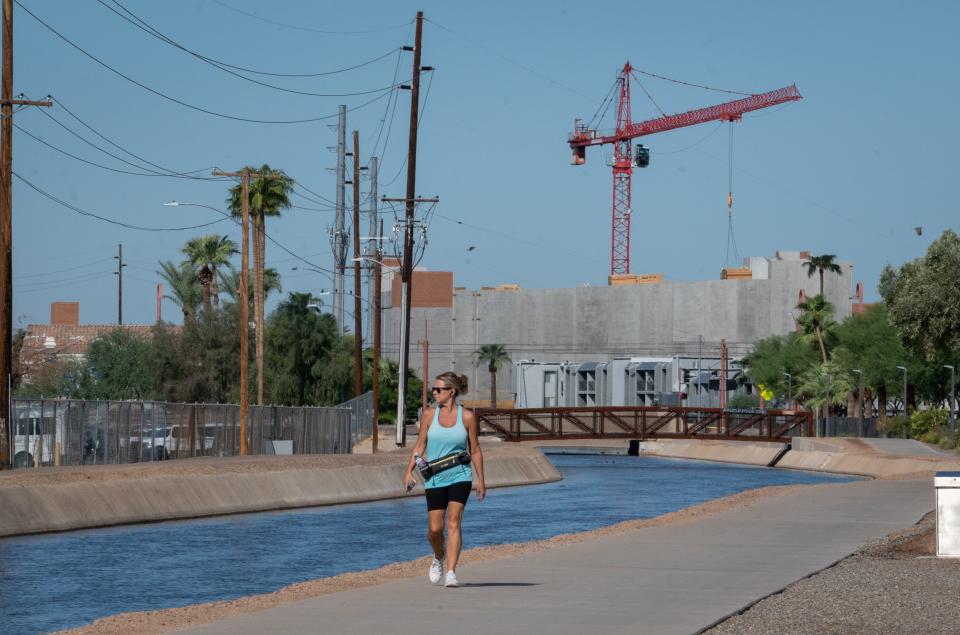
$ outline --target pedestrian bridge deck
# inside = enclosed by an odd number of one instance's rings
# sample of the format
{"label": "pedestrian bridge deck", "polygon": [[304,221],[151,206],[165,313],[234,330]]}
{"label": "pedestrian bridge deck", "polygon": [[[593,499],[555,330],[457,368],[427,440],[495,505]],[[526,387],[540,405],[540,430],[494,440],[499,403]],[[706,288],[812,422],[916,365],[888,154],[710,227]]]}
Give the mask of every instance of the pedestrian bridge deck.
{"label": "pedestrian bridge deck", "polygon": [[813,436],[812,413],[806,411],[753,409],[729,409],[694,407],[620,406],[580,407],[501,409],[479,408],[474,410],[482,431],[502,436],[508,441],[572,439],[618,438],[654,439],[661,438],[687,438],[787,442],[794,436]]}

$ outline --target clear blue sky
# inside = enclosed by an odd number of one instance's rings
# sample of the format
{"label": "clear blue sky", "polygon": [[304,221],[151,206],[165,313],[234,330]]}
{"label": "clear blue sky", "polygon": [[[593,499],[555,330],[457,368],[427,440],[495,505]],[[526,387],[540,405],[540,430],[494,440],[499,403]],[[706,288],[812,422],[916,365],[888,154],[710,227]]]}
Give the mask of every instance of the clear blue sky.
{"label": "clear blue sky", "polygon": [[[248,0],[119,1],[161,33],[193,51],[237,66],[279,73],[316,73],[351,67],[412,43],[415,10],[426,12],[422,63],[438,69],[424,78],[416,193],[442,199],[431,222],[424,267],[454,271],[457,285],[471,288],[509,282],[532,288],[604,285],[609,272],[611,173],[604,160],[609,148],[592,148],[585,166],[571,167],[566,139],[575,118],[593,116],[626,59],[640,69],[694,83],[757,93],[796,83],[805,100],[748,115],[734,129],[734,223],[740,255],[771,255],[776,250],[808,250],[852,261],[871,301],[882,266],[917,258],[943,230],[956,225],[957,77],[959,5],[952,2],[696,2],[690,3],[584,2],[256,2]],[[50,93],[85,123],[125,149],[155,164],[181,172],[269,163],[325,199],[335,199],[334,118],[314,123],[266,125],[219,118],[175,104],[123,79],[64,42],[16,6],[14,91],[38,99]],[[204,109],[246,118],[283,121],[335,114],[339,103],[354,108],[379,95],[383,98],[348,114],[348,131],[359,129],[363,164],[376,144],[381,161],[380,195],[403,197],[410,94],[403,90],[394,112],[390,92],[341,97],[318,97],[286,93],[238,79],[139,30],[95,0],[20,0],[24,6],[92,55],[158,92]],[[14,178],[14,326],[48,321],[51,300],[79,301],[84,324],[116,321],[116,244],[124,246],[124,320],[129,323],[153,322],[158,260],[181,260],[180,248],[188,238],[210,231],[240,235],[229,221],[193,231],[143,232],[108,224],[65,209]],[[670,281],[718,278],[727,248],[728,124],[711,123],[642,139],[652,150],[651,167],[633,173],[632,271],[663,272]],[[205,209],[162,207],[171,198],[222,207],[230,183],[114,173],[66,157],[16,130],[13,170],[34,185],[85,211],[138,226],[178,227],[215,221],[219,216]],[[332,267],[329,204],[301,189],[320,204],[295,196],[296,208],[269,223],[268,233],[292,252],[321,267]],[[322,93],[366,92],[409,80],[412,55],[396,52],[356,70],[309,79],[240,74],[293,90]],[[68,133],[37,109],[23,109],[14,118],[18,127],[70,153],[120,170],[143,171],[109,157]],[[734,96],[647,79],[642,84],[668,114],[719,103]],[[329,289],[328,279],[292,269],[299,261],[268,243],[268,264],[282,272],[284,292]],[[134,164],[145,165],[95,136],[58,105],[45,111],[71,130]],[[653,104],[633,85],[634,121],[658,116]],[[165,301],[164,319],[179,320],[177,307]]]}

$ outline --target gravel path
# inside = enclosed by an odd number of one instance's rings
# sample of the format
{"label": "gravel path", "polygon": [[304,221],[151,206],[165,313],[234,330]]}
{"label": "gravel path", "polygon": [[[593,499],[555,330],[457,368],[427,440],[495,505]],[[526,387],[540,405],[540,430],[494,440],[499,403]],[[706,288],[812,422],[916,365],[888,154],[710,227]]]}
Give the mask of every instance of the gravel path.
{"label": "gravel path", "polygon": [[935,558],[935,519],[932,512],[914,527],[891,535],[871,544],[832,567],[789,586],[783,592],[764,599],[743,613],[728,619],[705,633],[712,635],[769,635],[883,634],[887,635],[926,634],[954,634],[960,631],[960,559]]}

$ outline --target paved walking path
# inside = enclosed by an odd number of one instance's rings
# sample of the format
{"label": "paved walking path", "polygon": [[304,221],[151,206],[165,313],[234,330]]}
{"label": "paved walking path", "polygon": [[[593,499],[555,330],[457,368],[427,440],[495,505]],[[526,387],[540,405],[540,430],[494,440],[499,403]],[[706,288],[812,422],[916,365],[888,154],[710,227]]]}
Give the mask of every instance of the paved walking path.
{"label": "paved walking path", "polygon": [[447,634],[543,633],[552,635],[588,633],[695,633],[747,605],[833,563],[858,549],[866,542],[914,524],[935,506],[932,479],[891,481],[875,480],[806,488],[790,494],[762,499],[749,507],[732,509],[695,522],[654,526],[619,535],[601,537],[554,549],[463,567],[459,573],[463,586],[457,590],[429,586],[427,576],[327,595],[190,629],[187,633],[224,634],[268,633]]}

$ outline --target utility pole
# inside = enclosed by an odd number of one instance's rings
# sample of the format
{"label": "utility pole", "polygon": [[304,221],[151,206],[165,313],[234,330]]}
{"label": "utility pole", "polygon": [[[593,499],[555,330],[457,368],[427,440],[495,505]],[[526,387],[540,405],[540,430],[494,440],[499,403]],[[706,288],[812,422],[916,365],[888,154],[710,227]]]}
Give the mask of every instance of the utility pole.
{"label": "utility pole", "polygon": [[360,175],[359,152],[359,133],[356,129],[353,133],[353,190],[354,206],[353,217],[354,287],[354,311],[355,393],[355,397],[359,397],[362,393],[362,338],[361,275],[360,244]]}
{"label": "utility pole", "polygon": [[240,308],[240,407],[239,420],[240,456],[249,455],[249,450],[247,434],[247,424],[249,405],[249,302],[248,288],[249,254],[250,249],[249,240],[249,192],[250,170],[245,167],[242,171],[229,173],[218,170],[213,171],[213,176],[241,177],[242,186],[242,217],[241,222],[242,250],[240,278],[238,291]]}
{"label": "utility pole", "polygon": [[346,258],[345,221],[345,189],[346,181],[345,177],[346,163],[346,105],[339,106],[336,177],[337,181],[336,206],[336,214],[333,239],[334,272],[334,315],[337,323],[338,335],[342,337],[344,333],[344,273]]}
{"label": "utility pole", "polygon": [[14,106],[52,106],[52,100],[35,101],[13,98],[13,0],[2,0],[2,79],[0,85],[0,113],[2,119],[0,126],[0,258],[0,421],[0,469],[8,468],[11,453],[9,444],[12,438],[10,403],[12,370],[12,246],[13,242],[12,225],[12,144]]}
{"label": "utility pole", "polygon": [[[379,390],[379,372],[381,337],[381,267],[382,253],[378,242],[374,264],[374,308],[373,331],[373,367],[372,371],[373,387],[373,400],[371,429],[372,433],[372,453],[378,453],[378,422],[379,412],[378,408]],[[379,235],[382,235],[382,220]]]}
{"label": "utility pole", "polygon": [[123,325],[122,298],[122,269],[128,265],[123,263],[122,250],[122,244],[118,244],[118,255],[113,257],[118,260],[118,269],[116,273],[118,276],[118,325]]}
{"label": "utility pole", "polygon": [[426,317],[424,317],[424,338],[422,343],[423,357],[423,371],[422,394],[422,406],[425,410],[429,404],[428,397],[428,380],[429,376],[428,361],[429,350],[428,331],[428,327]]}
{"label": "utility pole", "polygon": [[[369,226],[370,232],[366,250],[368,256],[374,257],[378,250],[376,236],[382,236],[382,232],[377,234],[378,224],[378,203],[377,184],[378,162],[377,157],[371,157],[369,166],[370,186],[369,198],[370,200],[370,221]],[[369,276],[367,285],[368,293],[372,295],[373,285],[373,275]],[[368,303],[371,313],[368,320],[368,324],[372,326],[374,318],[373,313],[373,305]],[[371,334],[370,340],[374,339]],[[373,271],[372,266],[369,271]]]}
{"label": "utility pole", "polygon": [[401,269],[402,292],[401,297],[402,303],[398,398],[396,446],[401,447],[405,446],[406,437],[405,424],[405,402],[409,361],[410,306],[412,270],[416,172],[416,159],[419,107],[419,96],[422,42],[423,12],[419,10],[416,15],[416,27],[413,63],[407,168],[407,178],[405,202],[406,209],[403,254]]}

